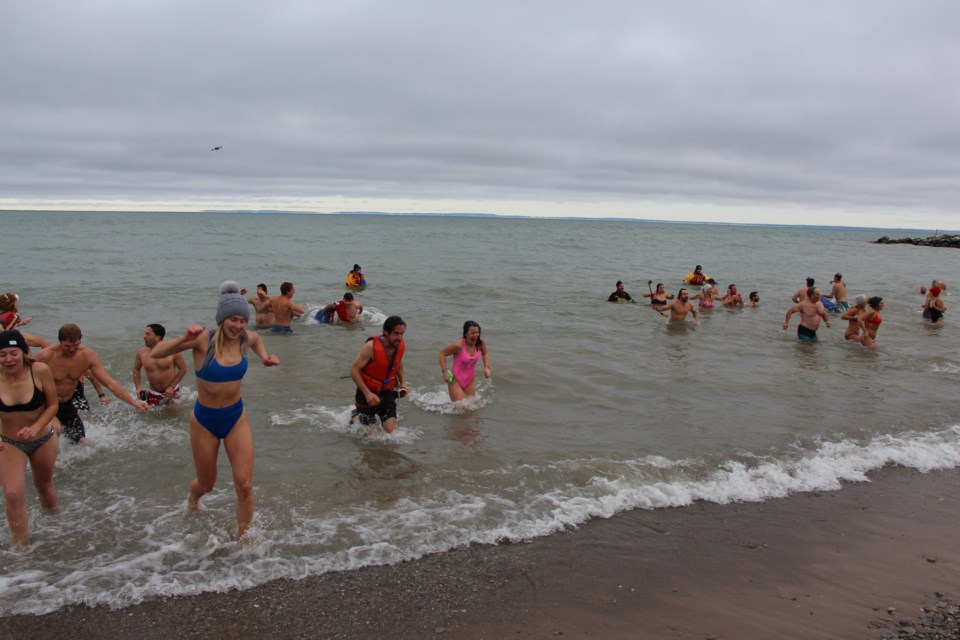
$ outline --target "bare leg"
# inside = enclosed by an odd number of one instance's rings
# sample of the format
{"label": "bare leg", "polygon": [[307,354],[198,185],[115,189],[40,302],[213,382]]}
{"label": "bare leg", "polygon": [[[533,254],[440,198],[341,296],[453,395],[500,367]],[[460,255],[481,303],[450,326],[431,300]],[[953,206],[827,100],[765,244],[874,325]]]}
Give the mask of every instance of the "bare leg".
{"label": "bare leg", "polygon": [[40,504],[45,510],[54,510],[57,505],[57,494],[53,479],[55,464],[59,450],[59,437],[55,434],[30,457],[29,461]]}
{"label": "bare leg", "polygon": [[238,538],[242,544],[247,542],[247,534],[254,512],[253,472],[254,466],[254,449],[253,440],[247,417],[246,410],[224,440],[224,447],[231,464],[234,486],[237,497],[236,514],[238,529]]}
{"label": "bare leg", "polygon": [[11,532],[14,545],[22,546],[27,543],[29,536],[28,514],[25,505],[25,470],[28,459],[24,453],[12,445],[7,444],[0,452],[0,482],[3,486],[7,519]]}
{"label": "bare leg", "polygon": [[188,510],[195,511],[199,509],[199,499],[213,489],[217,474],[217,458],[220,444],[220,440],[200,425],[191,412],[190,419],[190,438],[195,467],[196,477],[191,483],[188,496]]}

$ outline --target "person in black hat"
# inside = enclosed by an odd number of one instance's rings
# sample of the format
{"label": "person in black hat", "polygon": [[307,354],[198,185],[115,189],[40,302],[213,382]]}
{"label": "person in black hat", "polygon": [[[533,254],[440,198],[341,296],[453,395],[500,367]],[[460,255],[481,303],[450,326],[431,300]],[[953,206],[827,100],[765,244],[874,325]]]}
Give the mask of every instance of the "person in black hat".
{"label": "person in black hat", "polygon": [[608,302],[628,302],[635,303],[631,296],[625,291],[623,282],[618,280],[616,284],[616,289],[608,298]]}

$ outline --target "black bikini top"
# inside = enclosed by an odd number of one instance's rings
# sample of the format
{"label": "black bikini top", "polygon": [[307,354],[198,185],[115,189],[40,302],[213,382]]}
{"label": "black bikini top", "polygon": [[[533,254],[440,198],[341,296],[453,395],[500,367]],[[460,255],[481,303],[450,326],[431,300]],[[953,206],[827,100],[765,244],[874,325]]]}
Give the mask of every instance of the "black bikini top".
{"label": "black bikini top", "polygon": [[0,412],[6,413],[17,412],[26,412],[33,411],[45,405],[45,395],[40,389],[36,387],[33,372],[33,368],[31,365],[30,370],[34,391],[32,398],[27,403],[12,405],[6,405],[0,397]]}

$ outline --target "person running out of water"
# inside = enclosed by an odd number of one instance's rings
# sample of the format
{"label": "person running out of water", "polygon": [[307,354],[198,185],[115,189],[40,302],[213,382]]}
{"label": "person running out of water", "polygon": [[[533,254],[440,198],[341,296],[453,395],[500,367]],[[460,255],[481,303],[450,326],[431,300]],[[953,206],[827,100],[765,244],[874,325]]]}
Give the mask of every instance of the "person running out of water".
{"label": "person running out of water", "polygon": [[730,284],[726,293],[722,299],[722,304],[726,307],[743,306],[744,302],[740,293],[738,292],[735,284]]}
{"label": "person running out of water", "polygon": [[748,301],[746,304],[747,307],[755,307],[759,304],[760,296],[758,291],[751,291],[748,297]]}
{"label": "person running out of water", "polygon": [[293,302],[292,298],[295,293],[295,288],[292,282],[283,282],[280,288],[281,294],[270,299],[270,304],[274,314],[274,323],[272,327],[272,331],[278,333],[292,333],[291,324],[293,319],[303,315],[304,311],[303,307]]}
{"label": "person running out of water", "polygon": [[846,283],[842,281],[842,274],[837,272],[831,282],[832,286],[831,291],[826,297],[834,301],[839,308],[845,311],[849,309],[850,307],[847,301],[846,287]]}
{"label": "person running out of water", "polygon": [[616,290],[609,295],[608,302],[624,302],[628,301],[632,303],[635,303],[631,296],[624,290],[624,285],[622,281],[618,280],[616,283]]}
{"label": "person running out of water", "polygon": [[876,348],[876,337],[880,324],[884,321],[880,312],[884,306],[882,297],[878,296],[873,296],[868,301],[868,305],[858,317],[858,322],[861,330],[860,341],[862,345],[872,348]]}
{"label": "person running out of water", "polygon": [[58,405],[57,388],[49,367],[28,357],[29,347],[19,330],[0,331],[0,484],[3,488],[6,513],[14,545],[23,547],[29,540],[29,522],[25,502],[25,469],[29,463],[32,478],[42,508],[52,511],[56,507],[57,495],[53,480],[54,468],[59,449],[59,434],[54,422]]}
{"label": "person running out of water", "polygon": [[375,429],[375,418],[379,418],[385,432],[391,433],[395,430],[397,419],[396,398],[405,396],[408,391],[405,380],[402,361],[405,349],[404,334],[407,324],[398,316],[389,316],[383,326],[382,335],[369,337],[359,351],[351,367],[350,374],[357,388],[355,396],[356,409],[355,414],[361,423],[368,427],[367,435],[372,435]]}
{"label": "person running out of water", "polygon": [[657,283],[655,291],[643,293],[642,296],[650,298],[650,304],[656,307],[661,307],[667,304],[669,300],[674,299],[675,295],[666,293],[664,283]]}
{"label": "person running out of water", "polygon": [[692,314],[693,318],[693,324],[698,324],[698,312],[695,306],[689,300],[689,296],[686,289],[679,289],[676,299],[661,308],[662,312],[669,312],[668,324],[679,323],[683,322],[688,314]]}
{"label": "person running out of water", "polygon": [[247,302],[254,307],[255,313],[255,328],[260,329],[270,329],[274,324],[274,314],[271,299],[268,294],[268,290],[265,284],[261,283],[256,286],[256,296],[248,298]]}
{"label": "person running out of water", "polygon": [[944,314],[947,308],[941,297],[941,290],[937,285],[930,288],[923,312],[923,317],[934,324],[942,324],[944,321]]}
{"label": "person running out of water", "polygon": [[694,270],[686,275],[683,279],[684,283],[696,286],[702,285],[709,281],[709,276],[703,272],[701,265],[696,265]]}
{"label": "person running out of water", "polygon": [[252,351],[266,367],[280,365],[278,357],[267,353],[263,340],[259,334],[247,328],[250,314],[249,305],[240,293],[239,285],[232,280],[221,283],[216,315],[217,330],[208,330],[198,324],[190,324],[183,335],[175,339],[161,342],[149,354],[156,359],[163,359],[188,350],[192,352],[195,369],[197,400],[189,419],[191,447],[196,475],[189,488],[187,505],[190,511],[198,511],[200,498],[213,489],[217,476],[217,460],[221,441],[230,463],[236,498],[236,518],[239,541],[244,544],[254,511],[253,475],[254,463],[254,442],[241,394],[241,384],[248,367],[248,351]]}
{"label": "person running out of water", "polygon": [[96,352],[81,344],[82,336],[81,328],[71,323],[62,326],[58,333],[58,344],[49,346],[38,353],[35,359],[48,365],[52,373],[56,386],[59,404],[57,416],[64,433],[71,442],[77,443],[85,439],[85,427],[72,400],[79,382],[87,370],[117,397],[143,412],[147,411],[147,404],[134,398],[115,380],[108,374]]}
{"label": "person running out of water", "polygon": [[[439,363],[443,380],[447,383],[448,391],[451,401],[459,401],[476,395],[476,387],[475,376],[477,362],[482,359],[483,363],[483,374],[485,378],[490,378],[489,355],[486,343],[482,338],[480,325],[474,321],[466,321],[463,326],[463,333],[462,338],[443,348],[439,354]],[[448,356],[453,356],[452,369],[446,368],[446,360]]]}
{"label": "person running out of water", "polygon": [[[814,287],[815,281],[813,277],[806,277],[806,286],[800,289],[792,296],[791,300],[796,304],[807,298],[809,290]],[[817,300],[819,300],[819,292],[817,292]]]}
{"label": "person running out of water", "polygon": [[354,299],[354,295],[350,292],[345,292],[341,300],[329,304],[324,307],[315,315],[315,319],[319,322],[333,324],[342,322],[345,323],[351,323],[358,320],[363,310],[363,306]]}
{"label": "person running out of water", "polygon": [[350,287],[360,287],[366,285],[365,277],[359,264],[354,264],[353,268],[347,275],[345,279],[345,284]]}
{"label": "person running out of water", "polygon": [[[178,353],[164,358],[157,358],[151,355],[151,350],[165,338],[165,328],[159,324],[151,324],[146,327],[143,337],[145,346],[138,350],[136,354],[132,372],[134,383],[139,397],[150,405],[157,405],[169,402],[178,396],[180,389],[180,382],[186,374],[186,364],[182,354]],[[146,371],[148,388],[143,388],[141,376],[141,368]]]}
{"label": "person running out of water", "polygon": [[859,317],[865,310],[867,303],[867,297],[862,294],[856,296],[854,306],[847,310],[841,315],[841,319],[848,321],[848,325],[845,331],[844,336],[845,340],[860,340],[860,330]]}
{"label": "person running out of water", "polygon": [[801,301],[787,311],[783,325],[784,330],[788,329],[791,316],[795,313],[800,313],[800,320],[797,331],[798,338],[802,341],[813,341],[817,339],[817,331],[822,320],[828,329],[831,326],[824,307],[819,298],[819,293],[814,286],[809,286]]}

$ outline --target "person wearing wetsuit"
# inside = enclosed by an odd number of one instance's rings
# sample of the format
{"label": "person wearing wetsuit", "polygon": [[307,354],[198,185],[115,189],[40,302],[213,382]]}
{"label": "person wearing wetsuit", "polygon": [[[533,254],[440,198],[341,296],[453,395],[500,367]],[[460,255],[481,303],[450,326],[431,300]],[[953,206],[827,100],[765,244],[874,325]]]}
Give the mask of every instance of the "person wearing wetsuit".
{"label": "person wearing wetsuit", "polygon": [[616,284],[616,290],[610,294],[607,301],[610,302],[625,302],[627,301],[635,303],[631,296],[625,291],[623,282],[618,280]]}
{"label": "person wearing wetsuit", "polygon": [[180,338],[160,342],[149,352],[152,358],[163,358],[192,349],[197,389],[197,401],[190,417],[190,439],[196,474],[188,492],[188,510],[197,511],[201,497],[213,489],[217,474],[217,461],[221,440],[230,462],[237,500],[236,515],[239,539],[243,544],[253,516],[254,499],[253,486],[254,449],[252,434],[241,396],[241,383],[248,367],[247,351],[254,352],[265,366],[279,366],[279,359],[274,355],[268,355],[260,335],[247,329],[250,313],[248,304],[240,293],[239,285],[233,281],[222,282],[216,315],[217,329],[209,332],[200,324],[191,324]]}
{"label": "person wearing wetsuit", "polygon": [[27,356],[28,348],[25,338],[18,330],[0,332],[0,483],[3,487],[7,517],[14,545],[23,546],[29,539],[29,524],[25,501],[25,468],[30,465],[32,478],[42,507],[50,511],[56,507],[57,495],[53,480],[55,464],[59,449],[59,436],[54,424],[58,403],[56,383],[48,366],[34,361]]}
{"label": "person wearing wetsuit", "polygon": [[405,351],[403,336],[407,325],[400,316],[389,316],[383,326],[382,335],[369,337],[361,348],[351,367],[350,374],[357,387],[355,398],[356,408],[355,415],[361,423],[368,426],[367,435],[372,435],[375,429],[375,418],[379,418],[385,433],[391,433],[395,430],[397,421],[396,396],[402,397],[409,391],[405,383],[402,359]]}
{"label": "person wearing wetsuit", "polygon": [[[475,379],[476,365],[482,358],[483,364],[483,374],[485,378],[490,378],[489,355],[486,343],[481,337],[481,329],[478,323],[469,320],[464,323],[462,338],[443,348],[439,354],[439,362],[443,379],[447,386],[451,401],[459,401],[476,395],[476,386]],[[453,357],[452,370],[446,368],[446,360],[449,355]]]}

